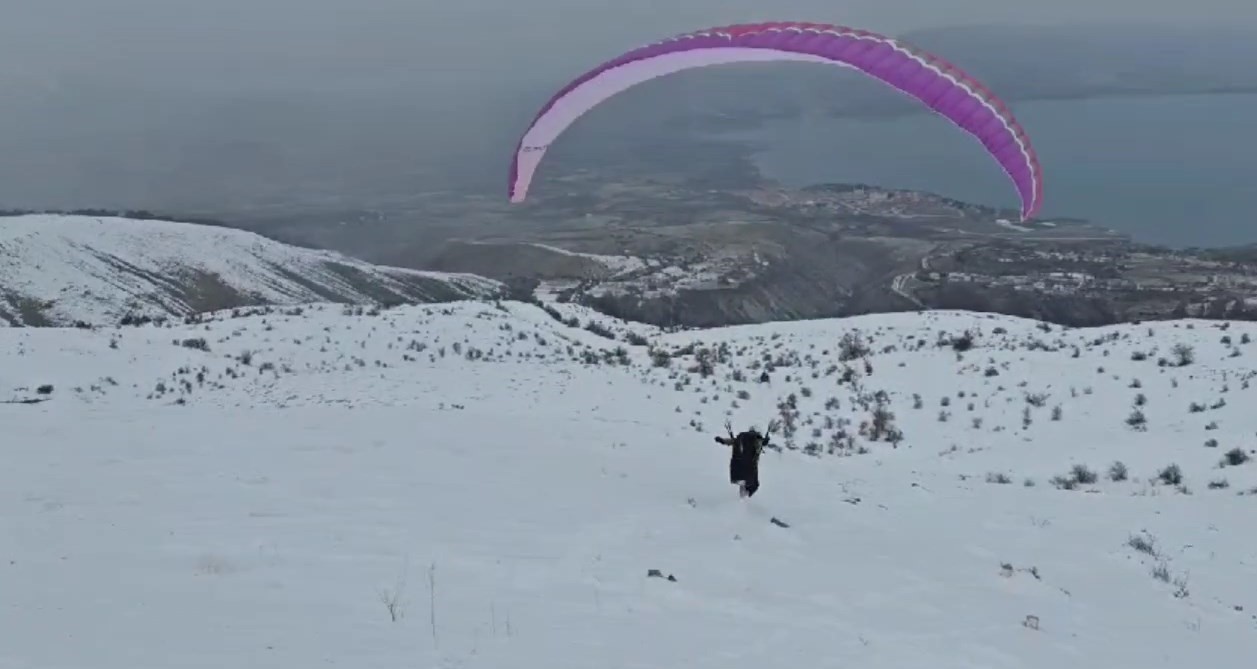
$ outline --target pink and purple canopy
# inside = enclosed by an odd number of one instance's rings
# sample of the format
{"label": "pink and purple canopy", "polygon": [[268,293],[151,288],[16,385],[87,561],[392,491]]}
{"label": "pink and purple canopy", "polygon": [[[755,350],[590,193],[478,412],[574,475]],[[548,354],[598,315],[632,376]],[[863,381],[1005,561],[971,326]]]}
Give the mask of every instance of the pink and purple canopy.
{"label": "pink and purple canopy", "polygon": [[604,100],[641,82],[683,70],[718,64],[775,61],[813,62],[855,68],[917,99],[980,141],[1011,179],[1021,200],[1021,220],[1035,216],[1042,202],[1042,178],[1040,164],[1026,134],[1003,102],[977,81],[947,61],[876,33],[828,24],[779,22],[727,26],[684,34],[630,51],[597,67],[568,84],[547,102],[520,140],[511,167],[509,193],[511,202],[523,202],[539,163],[551,143],[580,116]]}

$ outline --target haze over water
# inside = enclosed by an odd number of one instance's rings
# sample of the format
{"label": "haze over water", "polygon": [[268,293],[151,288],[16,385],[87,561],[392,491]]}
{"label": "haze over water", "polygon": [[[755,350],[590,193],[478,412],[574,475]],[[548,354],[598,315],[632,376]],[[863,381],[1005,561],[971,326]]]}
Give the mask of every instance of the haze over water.
{"label": "haze over water", "polygon": [[[1042,215],[1083,217],[1131,235],[1137,241],[1179,247],[1257,243],[1254,187],[1257,177],[1257,95],[1196,95],[1023,102],[1011,105],[1034,142],[1045,172],[1045,199]],[[757,145],[756,162],[765,176],[791,186],[830,182],[854,182],[931,191],[955,198],[999,206],[1017,205],[1006,176],[971,137],[932,113],[875,120],[813,117],[800,121],[774,122],[754,131],[723,136],[750,140]]]}

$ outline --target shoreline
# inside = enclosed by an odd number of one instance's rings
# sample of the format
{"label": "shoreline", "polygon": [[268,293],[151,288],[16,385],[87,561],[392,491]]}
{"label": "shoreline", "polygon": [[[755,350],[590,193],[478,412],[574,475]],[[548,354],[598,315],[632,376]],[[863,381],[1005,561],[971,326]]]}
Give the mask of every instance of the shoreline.
{"label": "shoreline", "polygon": [[[760,168],[756,155],[771,149],[771,140],[760,137],[744,136],[763,132],[773,126],[804,122],[808,117],[800,114],[783,114],[774,116],[749,119],[745,122],[717,128],[704,134],[703,140],[724,144],[738,152],[764,184],[798,190],[834,184],[846,185],[847,181],[827,179],[797,179],[785,181],[772,177]],[[1257,88],[1230,87],[1223,89],[1184,91],[1134,91],[1099,94],[1060,94],[1010,100],[1010,104],[1051,103],[1068,103],[1092,100],[1103,102],[1140,101],[1146,99],[1180,100],[1257,97]],[[1218,251],[1247,248],[1257,245],[1257,238],[1203,244],[1189,240],[1167,241],[1159,237],[1155,231],[1149,232],[1115,226],[1103,213],[1084,214],[1067,212],[1057,216],[1038,216],[1040,220],[1079,220],[1127,236],[1135,244],[1178,251]],[[883,121],[888,123],[929,116],[932,112],[927,109],[901,109],[896,111],[881,113],[872,111],[820,113],[811,119],[819,123],[851,121],[856,122]],[[997,209],[1002,207],[984,201],[951,195],[935,189],[935,194]],[[874,179],[863,179],[866,185],[900,191],[905,188],[876,183]],[[931,189],[910,189],[926,192]]]}

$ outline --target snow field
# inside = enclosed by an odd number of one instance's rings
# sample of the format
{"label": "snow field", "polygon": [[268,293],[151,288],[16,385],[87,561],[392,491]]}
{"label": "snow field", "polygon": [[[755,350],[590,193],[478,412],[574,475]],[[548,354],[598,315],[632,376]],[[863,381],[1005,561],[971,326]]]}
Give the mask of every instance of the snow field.
{"label": "snow field", "polygon": [[[1219,466],[1229,450],[1257,447],[1244,333],[1257,334],[1257,326],[1189,322],[1043,332],[1031,321],[957,313],[906,314],[648,335],[652,346],[634,346],[563,325],[533,305],[464,303],[351,315],[330,304],[240,318],[217,313],[196,324],[94,330],[0,331],[0,398],[43,402],[0,405],[0,509],[0,667],[270,666],[437,667],[879,667],[1248,666],[1257,635],[1257,539],[1251,531],[1257,461]],[[793,394],[797,432],[790,444],[764,454],[761,493],[742,501],[727,481],[727,453],[711,440],[726,419],[763,426]],[[860,435],[882,390],[902,442]],[[1060,487],[1051,483],[1077,463],[1094,470],[1098,480]],[[1163,483],[1157,474],[1171,462],[1182,467],[1182,484]],[[1125,423],[1143,393],[1146,430]],[[1174,345],[1191,345],[1193,362],[1175,367]],[[1115,459],[1129,466],[1129,480],[1107,479]],[[839,359],[855,340],[868,349],[864,358]],[[1130,545],[1132,535],[1153,538],[1146,551]],[[760,382],[765,356],[779,364]],[[973,348],[952,343],[969,329]]]}

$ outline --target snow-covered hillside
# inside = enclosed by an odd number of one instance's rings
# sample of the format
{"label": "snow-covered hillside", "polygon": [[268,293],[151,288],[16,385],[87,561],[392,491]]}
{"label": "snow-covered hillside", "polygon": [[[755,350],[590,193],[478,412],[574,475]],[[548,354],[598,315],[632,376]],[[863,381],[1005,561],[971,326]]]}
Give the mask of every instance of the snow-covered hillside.
{"label": "snow-covered hillside", "polygon": [[[1255,326],[1191,321],[1068,331],[1007,318],[957,313],[905,314],[673,333],[630,330],[637,346],[560,322],[535,305],[465,302],[350,314],[335,304],[240,318],[221,313],[195,325],[0,331],[0,401],[0,510],[0,667],[539,667],[554,668],[974,667],[1250,667],[1257,642],[1257,416],[1252,385]],[[783,418],[782,450],[765,452],[760,494],[742,501],[727,480],[727,450],[713,441],[727,418],[736,429]]]}
{"label": "snow-covered hillside", "polygon": [[377,266],[333,252],[292,247],[242,230],[175,222],[60,215],[33,215],[0,218],[0,325],[69,325],[77,322],[114,325],[125,316],[180,316],[195,312],[258,304],[294,304],[321,301],[363,303],[429,302],[479,298],[499,293],[501,284],[475,275],[428,272]]}

